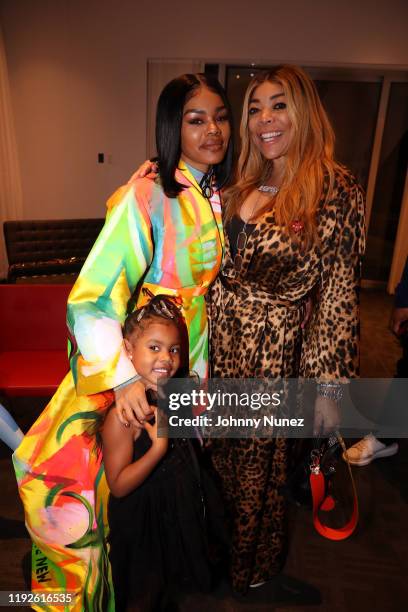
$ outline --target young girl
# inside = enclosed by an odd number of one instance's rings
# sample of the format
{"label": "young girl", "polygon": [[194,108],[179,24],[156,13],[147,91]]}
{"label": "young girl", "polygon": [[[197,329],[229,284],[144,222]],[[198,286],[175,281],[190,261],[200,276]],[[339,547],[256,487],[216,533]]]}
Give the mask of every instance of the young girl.
{"label": "young girl", "polygon": [[[115,595],[115,611],[168,609],[171,587],[189,585],[205,590],[210,587],[210,568],[207,558],[207,546],[204,528],[204,507],[198,467],[191,442],[184,440],[171,440],[158,436],[158,422],[166,418],[155,409],[155,420],[145,423],[145,429],[121,425],[114,408],[108,412],[102,429],[103,456],[105,471],[111,494],[108,507],[110,554]],[[184,321],[176,305],[167,297],[159,295],[152,298],[146,306],[137,310],[126,319],[124,327],[124,344],[130,358],[146,385],[156,384],[160,378],[179,376],[182,363]]]}

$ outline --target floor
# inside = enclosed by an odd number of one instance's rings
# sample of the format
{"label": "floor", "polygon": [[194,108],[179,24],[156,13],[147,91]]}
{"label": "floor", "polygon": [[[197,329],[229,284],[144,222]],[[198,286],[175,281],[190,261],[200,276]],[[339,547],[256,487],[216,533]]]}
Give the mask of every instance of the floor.
{"label": "floor", "polygon": [[[354,470],[360,500],[360,522],[356,532],[348,541],[332,542],[324,539],[312,529],[310,511],[292,506],[290,516],[290,548],[284,576],[279,583],[252,590],[248,597],[240,599],[233,597],[225,584],[209,596],[188,595],[181,603],[181,612],[262,612],[270,611],[301,612],[400,612],[408,607],[408,542],[406,520],[408,505],[408,441],[402,439],[398,455]],[[22,510],[19,502],[9,454],[2,444],[0,450],[1,499],[0,504],[0,591],[20,590],[28,587],[30,542],[24,527]],[[364,291],[362,295],[362,340],[361,363],[363,377],[392,377],[395,363],[400,353],[398,342],[387,329],[392,305],[392,299],[382,292]],[[25,431],[42,408],[42,400],[24,399],[13,405],[15,416]]]}

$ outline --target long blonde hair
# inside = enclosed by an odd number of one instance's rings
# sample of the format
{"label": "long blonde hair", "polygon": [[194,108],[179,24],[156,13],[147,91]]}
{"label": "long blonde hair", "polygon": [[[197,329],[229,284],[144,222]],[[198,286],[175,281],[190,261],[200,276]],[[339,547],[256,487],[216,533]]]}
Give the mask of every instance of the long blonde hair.
{"label": "long blonde hair", "polygon": [[[242,146],[238,162],[236,181],[224,194],[225,208],[225,221],[229,221],[234,215],[251,191],[267,181],[272,171],[273,161],[265,159],[251,139],[248,126],[249,118],[249,105],[255,89],[261,84],[267,81],[280,84],[286,97],[287,111],[292,124],[293,137],[288,150],[284,177],[278,193],[258,212],[257,216],[274,207],[276,223],[285,227],[293,234],[292,223],[300,220],[303,224],[302,240],[309,244],[314,240],[316,233],[316,212],[319,202],[323,196],[328,197],[332,189],[334,178],[334,171],[338,165],[334,159],[334,134],[328,118],[319,98],[315,85],[308,75],[299,67],[288,65],[281,65],[269,71],[257,74],[250,83],[245,94],[240,130]],[[324,189],[324,180],[328,180],[328,190]]]}

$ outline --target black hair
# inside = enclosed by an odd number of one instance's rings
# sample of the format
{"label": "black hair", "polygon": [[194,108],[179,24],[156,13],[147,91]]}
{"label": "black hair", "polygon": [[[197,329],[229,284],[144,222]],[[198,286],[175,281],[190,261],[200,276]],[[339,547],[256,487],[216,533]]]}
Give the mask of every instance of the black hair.
{"label": "black hair", "polygon": [[198,73],[200,74],[185,74],[169,82],[162,91],[157,104],[156,121],[156,146],[158,157],[160,178],[164,192],[169,197],[176,197],[185,187],[175,179],[175,172],[178,165],[181,153],[181,131],[184,105],[199,87],[204,86],[220,96],[228,112],[228,119],[231,130],[231,135],[225,157],[220,163],[213,166],[218,189],[225,185],[230,178],[233,160],[232,110],[224,89],[217,79],[211,75]]}
{"label": "black hair", "polygon": [[165,295],[157,295],[151,297],[151,299],[143,306],[134,311],[128,315],[124,323],[123,330],[123,336],[128,339],[134,331],[138,329],[142,331],[147,327],[146,323],[152,319],[161,318],[171,321],[179,328],[179,320],[183,318],[180,312],[174,301]]}
{"label": "black hair", "polygon": [[148,326],[148,324],[160,318],[173,323],[177,328],[180,334],[180,367],[178,371],[175,375],[178,378],[186,376],[189,370],[189,347],[187,327],[184,319],[176,303],[175,299],[167,295],[160,294],[152,297],[145,305],[128,315],[123,326],[123,336],[127,339],[136,331],[143,332]]}

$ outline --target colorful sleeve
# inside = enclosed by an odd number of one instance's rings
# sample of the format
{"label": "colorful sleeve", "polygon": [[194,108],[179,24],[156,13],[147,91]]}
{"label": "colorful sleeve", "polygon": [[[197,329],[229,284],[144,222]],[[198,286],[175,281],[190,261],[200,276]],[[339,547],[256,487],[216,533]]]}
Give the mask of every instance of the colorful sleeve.
{"label": "colorful sleeve", "polygon": [[334,242],[335,246],[322,255],[323,267],[321,285],[318,298],[310,324],[306,332],[302,353],[302,370],[307,377],[314,377],[326,380],[342,380],[358,376],[359,364],[359,288],[361,269],[361,259],[364,252],[365,241],[364,224],[364,195],[359,185],[355,184],[351,186],[347,199],[342,195],[336,226],[337,238]]}
{"label": "colorful sleeve", "polygon": [[71,367],[78,395],[87,395],[114,388],[134,377],[136,372],[124,350],[121,326],[126,316],[128,303],[137,285],[152,261],[153,251],[150,217],[140,198],[136,200],[134,184],[119,189],[108,202],[108,215],[104,226],[89,255],[71,292],[68,301],[67,321],[70,335]]}

